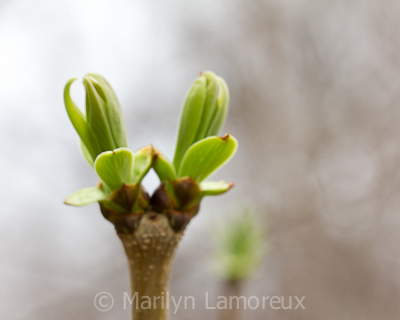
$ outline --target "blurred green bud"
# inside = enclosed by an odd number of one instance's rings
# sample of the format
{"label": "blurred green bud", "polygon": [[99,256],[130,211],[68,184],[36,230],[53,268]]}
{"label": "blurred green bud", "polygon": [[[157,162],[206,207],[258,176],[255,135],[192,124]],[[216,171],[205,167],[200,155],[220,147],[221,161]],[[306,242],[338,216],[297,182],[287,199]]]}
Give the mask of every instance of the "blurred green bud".
{"label": "blurred green bud", "polygon": [[186,152],[192,144],[209,136],[218,134],[224,123],[227,115],[229,103],[229,91],[225,82],[222,78],[217,76],[211,71],[206,71],[199,76],[189,90],[185,99],[181,113],[179,128],[174,159],[173,162],[176,172],[179,172],[179,167]]}
{"label": "blurred green bud", "polygon": [[210,267],[215,274],[226,280],[233,281],[245,280],[253,276],[256,270],[260,265],[267,251],[268,247],[266,240],[265,232],[253,213],[249,212],[243,212],[229,217],[222,222],[212,233],[215,239],[216,245],[216,252],[212,259]]}
{"label": "blurred green bud", "polygon": [[83,78],[83,82],[86,92],[86,116],[82,113],[72,100],[70,96],[70,88],[72,84],[76,79],[72,79],[66,84],[64,92],[64,99],[67,112],[71,121],[81,140],[83,153],[90,164],[93,166],[94,161],[99,154],[106,151],[110,151],[122,147],[127,147],[126,131],[123,113],[117,98],[113,90],[107,81],[101,76],[94,73],[89,73]]}

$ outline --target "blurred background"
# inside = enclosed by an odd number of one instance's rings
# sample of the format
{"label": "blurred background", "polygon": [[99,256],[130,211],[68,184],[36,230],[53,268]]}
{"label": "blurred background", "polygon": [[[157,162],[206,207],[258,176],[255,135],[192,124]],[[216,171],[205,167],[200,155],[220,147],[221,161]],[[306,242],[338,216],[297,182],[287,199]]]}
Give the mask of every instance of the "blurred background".
{"label": "blurred background", "polygon": [[[126,117],[130,147],[135,149],[151,143],[172,157],[180,107],[186,91],[201,70],[212,70],[226,79],[231,91],[230,115],[223,131],[234,134],[240,142],[239,151],[230,164],[213,177],[236,182],[236,187],[224,196],[206,199],[199,214],[189,225],[173,265],[171,296],[190,295],[196,297],[196,311],[180,309],[173,319],[218,319],[217,311],[204,309],[206,291],[213,304],[221,292],[221,281],[208,271],[206,265],[214,250],[210,235],[212,225],[244,207],[251,206],[262,224],[268,225],[269,252],[258,272],[244,285],[243,294],[250,296],[305,296],[305,310],[242,310],[242,319],[327,320],[399,319],[400,315],[400,29],[400,2],[364,0],[276,0],[174,1],[94,0],[90,1],[0,0],[0,128],[1,132],[0,185],[2,207],[0,226],[0,318],[16,320],[129,319],[130,310],[123,310],[123,292],[129,291],[128,270],[123,250],[111,224],[104,220],[96,205],[78,209],[61,204],[65,197],[76,190],[96,183],[97,178],[80,153],[77,136],[66,114],[63,102],[63,88],[68,79],[94,71],[106,76],[118,95]],[[93,299],[101,290],[114,294],[115,305],[109,312],[100,312],[94,307]],[[84,106],[84,87],[78,81],[71,90],[77,105]],[[144,182],[148,190],[154,190],[158,182],[153,172]]]}

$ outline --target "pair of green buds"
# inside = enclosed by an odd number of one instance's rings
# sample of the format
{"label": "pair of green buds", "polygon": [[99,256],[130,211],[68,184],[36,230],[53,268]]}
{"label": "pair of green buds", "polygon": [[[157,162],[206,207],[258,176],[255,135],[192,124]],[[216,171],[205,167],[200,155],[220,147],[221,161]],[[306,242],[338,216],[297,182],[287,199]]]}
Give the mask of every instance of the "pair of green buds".
{"label": "pair of green buds", "polygon": [[[237,140],[229,134],[223,137],[217,136],[225,121],[229,104],[229,92],[225,81],[208,70],[200,75],[189,90],[182,109],[175,154],[172,163],[158,150],[149,145],[134,152],[128,149],[125,123],[121,107],[113,90],[109,84],[102,76],[92,73],[85,76],[83,80],[86,92],[86,116],[81,112],[70,97],[70,88],[75,79],[71,79],[67,84],[64,91],[64,100],[68,115],[80,138],[82,151],[87,160],[97,173],[101,180],[97,187],[82,189],[67,198],[65,204],[81,206],[99,202],[104,216],[114,223],[124,217],[143,214],[147,209],[173,216],[185,214],[189,216],[196,214],[203,196],[221,194],[229,190],[234,184],[223,182],[203,181],[210,175],[230,160],[237,148]],[[161,184],[150,199],[140,182],[152,167],[160,179]]]}

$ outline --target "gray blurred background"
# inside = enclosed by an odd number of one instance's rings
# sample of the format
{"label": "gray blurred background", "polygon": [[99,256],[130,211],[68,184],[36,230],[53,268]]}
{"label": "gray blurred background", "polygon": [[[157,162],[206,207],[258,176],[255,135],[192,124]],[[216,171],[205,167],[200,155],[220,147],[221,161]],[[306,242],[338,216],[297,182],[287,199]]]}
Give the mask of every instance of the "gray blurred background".
{"label": "gray blurred background", "polygon": [[[129,319],[130,310],[123,310],[123,292],[129,290],[127,265],[122,248],[111,224],[103,219],[96,205],[77,209],[61,204],[65,197],[79,188],[95,185],[97,178],[79,152],[77,136],[64,110],[62,95],[66,80],[94,71],[106,76],[118,94],[126,117],[130,146],[133,150],[151,143],[172,157],[179,111],[185,92],[201,70],[212,70],[226,79],[231,89],[231,109],[224,131],[235,135],[241,144],[236,158],[213,178],[236,182],[236,187],[225,196],[205,199],[201,212],[191,223],[181,244],[173,266],[171,295],[193,295],[196,299],[196,311],[180,309],[173,319],[218,319],[215,310],[204,310],[205,292],[209,292],[212,304],[221,290],[221,282],[207,271],[207,261],[214,251],[210,237],[211,225],[246,206],[252,206],[261,222],[269,226],[270,251],[258,273],[245,285],[244,293],[249,296],[305,296],[305,310],[242,310],[243,319],[348,320],[399,319],[400,310],[400,1],[350,0],[158,1],[98,0],[88,1],[0,0],[0,128],[1,132],[0,187],[2,204],[0,226],[0,318],[9,320]],[[93,298],[101,290],[113,293],[115,306],[109,312],[100,312],[94,307]],[[73,99],[82,107],[84,103],[83,87],[79,80],[72,88]],[[153,173],[146,178],[145,185],[151,191],[158,185]]]}

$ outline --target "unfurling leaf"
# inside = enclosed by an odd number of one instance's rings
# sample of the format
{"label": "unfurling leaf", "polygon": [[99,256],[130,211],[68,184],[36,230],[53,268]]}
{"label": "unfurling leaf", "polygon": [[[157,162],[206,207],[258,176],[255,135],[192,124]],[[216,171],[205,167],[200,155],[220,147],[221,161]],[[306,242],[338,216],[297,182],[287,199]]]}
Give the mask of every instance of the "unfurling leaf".
{"label": "unfurling leaf", "polygon": [[237,141],[232,135],[227,135],[224,137],[211,137],[201,140],[190,147],[183,159],[179,171],[179,177],[186,177],[190,176],[198,182],[200,182],[208,176],[228,162],[235,153],[238,145]]}
{"label": "unfurling leaf", "polygon": [[179,166],[184,155],[187,149],[194,143],[200,123],[203,111],[203,107],[206,97],[206,88],[207,82],[205,77],[199,77],[194,83],[188,93],[181,111],[180,122],[176,146],[175,154],[173,162],[176,171],[178,171]]}
{"label": "unfurling leaf", "polygon": [[210,124],[207,131],[206,136],[211,136],[218,135],[224,124],[227,116],[229,105],[229,101],[230,99],[229,94],[229,90],[227,85],[223,78],[217,76],[217,80],[220,86],[220,90],[218,100],[217,107],[213,116]]}
{"label": "unfurling leaf", "polygon": [[205,138],[210,124],[212,120],[215,115],[215,111],[217,110],[217,101],[219,88],[218,87],[218,82],[216,78],[215,74],[209,71],[207,71],[202,74],[206,79],[207,81],[206,94],[206,98],[204,103],[202,115],[199,127],[197,131],[196,138],[192,143],[193,143],[202,139]]}
{"label": "unfurling leaf", "polygon": [[128,146],[127,142],[125,122],[121,106],[115,93],[111,86],[104,77],[98,74],[94,73],[90,73],[85,76],[88,78],[95,79],[92,82],[97,91],[100,95],[104,101],[104,110],[107,121],[111,131],[112,138],[114,142],[117,147],[126,147]]}
{"label": "unfurling leaf", "polygon": [[147,146],[140,149],[134,153],[134,163],[132,175],[132,179],[131,179],[133,183],[140,183],[151,167],[152,163],[153,153],[153,147],[151,146]]}
{"label": "unfurling leaf", "polygon": [[111,191],[115,190],[119,188],[124,184],[130,183],[134,181],[132,181],[133,155],[129,149],[125,148],[119,148],[112,151],[107,151],[100,154],[95,160],[94,167],[97,173],[103,182],[109,187]]}
{"label": "unfurling leaf", "polygon": [[153,157],[153,161],[152,165],[154,170],[158,176],[161,182],[162,182],[168,179],[171,180],[175,179],[176,173],[175,175],[175,170],[172,164],[159,150],[155,149],[154,148]]}
{"label": "unfurling leaf", "polygon": [[64,99],[67,112],[71,122],[73,125],[76,131],[87,148],[93,159],[95,159],[98,154],[101,153],[101,148],[99,144],[93,131],[87,123],[86,118],[80,110],[75,104],[72,100],[70,96],[70,88],[72,83],[77,79],[73,78],[66,84],[64,92]]}
{"label": "unfurling leaf", "polygon": [[103,200],[107,197],[107,194],[101,189],[97,187],[90,187],[88,188],[82,189],[69,196],[65,201],[64,203],[73,206],[83,206],[87,205]]}
{"label": "unfurling leaf", "polygon": [[[64,92],[64,98],[66,109],[70,119],[82,142],[87,151],[84,150],[84,154],[89,163],[91,159],[95,159],[101,152],[113,150],[122,147],[127,147],[126,130],[122,110],[115,94],[111,87],[105,79],[99,75],[94,74],[88,74],[83,78],[86,94],[86,115],[83,114],[79,108],[75,105],[70,96],[70,88],[72,84],[76,79],[72,79],[66,84]],[[86,156],[90,153],[90,157]]]}
{"label": "unfurling leaf", "polygon": [[100,94],[97,90],[92,79],[87,76],[83,77],[83,83],[85,87],[86,93],[86,117],[88,125],[92,128],[101,147],[102,151],[109,151],[118,148],[113,139],[111,133],[111,129],[107,120],[105,110],[105,102]]}
{"label": "unfurling leaf", "polygon": [[200,75],[194,83],[189,91],[182,108],[176,147],[173,163],[176,171],[178,171],[185,153],[189,147],[198,141],[210,136],[218,135],[225,121],[228,110],[229,102],[229,91],[227,85],[223,79],[217,76],[212,71],[206,71]]}
{"label": "unfurling leaf", "polygon": [[200,187],[203,192],[205,196],[219,195],[224,193],[231,189],[234,185],[233,183],[228,183],[224,181],[204,181],[200,183]]}

